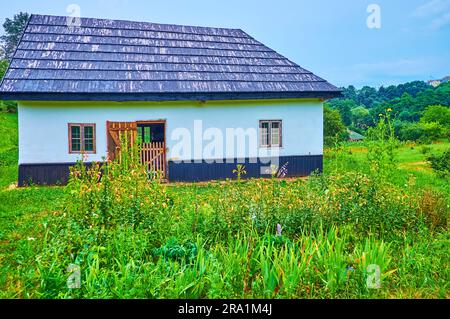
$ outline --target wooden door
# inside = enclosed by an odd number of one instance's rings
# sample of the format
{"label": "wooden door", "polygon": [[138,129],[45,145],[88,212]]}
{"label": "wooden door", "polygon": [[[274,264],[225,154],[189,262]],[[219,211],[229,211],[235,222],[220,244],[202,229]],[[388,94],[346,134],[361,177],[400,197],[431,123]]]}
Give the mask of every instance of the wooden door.
{"label": "wooden door", "polygon": [[128,145],[132,145],[136,142],[137,134],[137,126],[136,122],[111,122],[107,121],[107,133],[108,141],[107,139],[108,151],[108,157],[111,161],[117,158],[121,159],[121,139],[124,139]]}

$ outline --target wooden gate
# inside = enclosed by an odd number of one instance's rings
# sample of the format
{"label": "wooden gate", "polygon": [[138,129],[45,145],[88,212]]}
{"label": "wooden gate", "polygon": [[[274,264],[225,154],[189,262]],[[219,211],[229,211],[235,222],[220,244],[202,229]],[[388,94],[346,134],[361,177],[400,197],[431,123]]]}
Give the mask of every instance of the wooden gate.
{"label": "wooden gate", "polygon": [[[111,122],[107,121],[108,149],[108,156],[111,161],[117,158],[120,160],[121,156],[121,139],[125,139],[129,145],[133,145],[138,139],[139,141],[137,132],[138,122]],[[159,172],[162,176],[159,176],[163,179],[166,179],[167,175],[166,150],[165,138],[163,142],[152,142],[148,143],[140,142],[140,155],[141,161],[147,168],[148,172],[153,173]]]}
{"label": "wooden gate", "polygon": [[146,164],[148,171],[153,173],[160,172],[162,175],[162,179],[166,178],[166,171],[167,173],[166,164],[166,147],[164,142],[152,142],[150,143],[142,143],[141,154],[141,159],[142,163]]}

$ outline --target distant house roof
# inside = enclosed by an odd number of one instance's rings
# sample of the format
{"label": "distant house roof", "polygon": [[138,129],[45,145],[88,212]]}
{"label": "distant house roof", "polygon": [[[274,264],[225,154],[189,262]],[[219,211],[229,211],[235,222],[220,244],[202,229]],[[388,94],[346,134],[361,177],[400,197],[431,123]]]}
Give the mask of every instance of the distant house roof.
{"label": "distant house roof", "polygon": [[359,141],[364,139],[364,136],[354,131],[350,130],[348,130],[349,136],[349,140],[352,141]]}
{"label": "distant house roof", "polygon": [[340,95],[339,89],[257,41],[241,30],[237,29],[211,28],[85,18],[81,18],[81,27],[67,27],[67,17],[32,15],[0,87],[0,98],[22,100],[157,100],[285,98],[332,98]]}
{"label": "distant house roof", "polygon": [[429,80],[427,83],[435,87],[436,87],[443,83],[450,81],[450,76],[447,76],[441,79]]}

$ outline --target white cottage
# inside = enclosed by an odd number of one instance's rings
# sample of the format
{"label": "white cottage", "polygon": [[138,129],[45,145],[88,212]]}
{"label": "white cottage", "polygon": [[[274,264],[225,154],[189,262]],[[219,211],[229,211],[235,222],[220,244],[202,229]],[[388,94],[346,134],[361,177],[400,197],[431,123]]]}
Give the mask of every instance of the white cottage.
{"label": "white cottage", "polygon": [[322,170],[323,143],[323,100],[341,95],[339,89],[257,41],[241,30],[184,26],[83,18],[79,26],[67,25],[67,17],[32,15],[0,87],[0,98],[17,100],[19,116],[19,185],[66,183],[71,166],[84,154],[88,163],[114,158],[120,145],[119,135],[126,132],[133,139],[139,139],[142,146],[142,159],[149,169],[162,172],[169,181],[194,181],[232,178],[237,162],[246,165],[247,177],[258,177],[269,173],[268,167],[283,167],[287,176],[305,176],[316,170]]}

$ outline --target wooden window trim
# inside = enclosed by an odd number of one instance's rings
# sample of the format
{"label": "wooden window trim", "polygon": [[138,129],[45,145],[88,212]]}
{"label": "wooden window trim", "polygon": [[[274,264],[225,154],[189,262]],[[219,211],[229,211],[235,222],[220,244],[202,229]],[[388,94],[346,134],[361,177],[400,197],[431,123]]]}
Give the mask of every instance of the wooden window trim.
{"label": "wooden window trim", "polygon": [[136,121],[136,125],[149,124],[166,124],[166,120],[162,119],[160,120],[148,120],[140,121]]}
{"label": "wooden window trim", "polygon": [[164,145],[166,145],[166,150],[167,148],[168,150],[166,141],[167,129],[167,120],[165,119],[160,119],[156,120],[144,120],[136,121],[136,126],[148,124],[163,124],[164,126]]}
{"label": "wooden window trim", "polygon": [[[260,120],[259,123],[259,147],[262,148],[282,148],[283,146],[282,131],[283,124],[282,126],[282,120]],[[272,146],[272,142],[272,131],[271,133],[272,127],[272,123],[276,123],[275,122],[279,123],[279,145]],[[268,145],[262,145],[262,124],[264,123],[268,123],[268,136],[269,142],[268,140]]]}
{"label": "wooden window trim", "polygon": [[[68,126],[68,136],[69,154],[96,154],[96,124],[94,123],[69,123]],[[86,151],[84,150],[85,146],[85,142],[84,129],[86,127],[93,127],[93,150],[91,151]],[[81,127],[80,128],[80,151],[73,151],[72,148],[72,127],[76,127],[77,126]]]}

